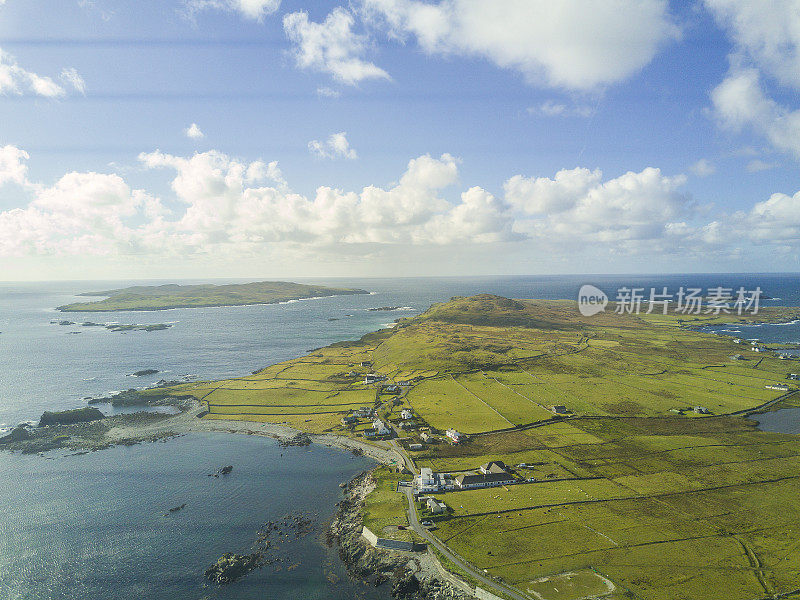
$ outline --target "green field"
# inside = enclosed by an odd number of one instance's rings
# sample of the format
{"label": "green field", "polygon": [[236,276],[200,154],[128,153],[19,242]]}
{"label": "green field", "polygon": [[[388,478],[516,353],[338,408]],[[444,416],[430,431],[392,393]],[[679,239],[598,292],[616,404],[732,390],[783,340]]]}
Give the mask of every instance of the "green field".
{"label": "green field", "polygon": [[[721,589],[729,600],[756,598],[797,589],[800,578],[800,506],[794,501],[800,491],[800,440],[795,436],[759,432],[742,418],[684,419],[608,419],[574,420],[569,425],[598,439],[599,443],[560,445],[544,455],[538,445],[549,438],[544,425],[526,442],[519,432],[493,434],[496,439],[462,452],[461,461],[477,464],[487,457],[481,454],[488,446],[529,447],[542,458],[581,468],[579,475],[598,479],[549,480],[498,488],[442,494],[454,516],[438,525],[437,535],[470,563],[526,590],[532,582],[558,573],[595,568],[639,599],[716,599]],[[562,597],[542,592],[543,581],[532,587],[546,598]],[[521,456],[526,451],[521,449],[511,455]]]}
{"label": "green field", "polygon": [[[738,317],[631,316],[607,313],[583,319],[570,302],[516,301],[485,295],[456,299],[355,342],[340,343],[237,379],[181,385],[174,392],[201,397],[211,411],[205,418],[285,423],[306,431],[358,436],[371,424],[366,419],[350,429],[340,425],[341,416],[358,407],[375,405],[383,416],[398,423],[400,408],[413,407],[418,423],[438,436],[451,426],[469,435],[461,445],[429,444],[409,454],[418,466],[445,472],[470,471],[489,460],[502,460],[530,483],[441,494],[450,511],[435,533],[471,565],[544,600],[575,600],[593,594],[616,600],[755,600],[800,589],[800,442],[796,436],[763,433],[739,413],[779,402],[770,408],[800,405],[797,397],[765,386],[794,384],[786,376],[800,368],[771,354],[755,354],[728,338],[698,332],[690,328],[705,322],[734,322]],[[410,537],[410,532],[395,529],[406,522],[404,497],[394,490],[399,476],[382,469],[377,472],[378,487],[367,499],[364,520],[382,534]],[[386,383],[410,381],[397,401],[362,381],[367,371],[385,375]],[[765,309],[759,319],[789,320],[797,309]],[[408,444],[421,441],[418,428],[403,434]],[[564,404],[569,414],[556,417],[550,407]],[[694,406],[705,406],[711,414],[695,413]]]}
{"label": "green field", "polygon": [[98,301],[73,303],[58,307],[61,312],[100,312],[142,310],[161,310],[173,308],[190,308],[220,306],[234,306],[254,304],[268,304],[300,299],[337,295],[366,294],[364,290],[337,288],[288,282],[265,282],[241,284],[215,285],[188,285],[168,284],[156,286],[139,286],[79,294],[83,296],[108,297]]}

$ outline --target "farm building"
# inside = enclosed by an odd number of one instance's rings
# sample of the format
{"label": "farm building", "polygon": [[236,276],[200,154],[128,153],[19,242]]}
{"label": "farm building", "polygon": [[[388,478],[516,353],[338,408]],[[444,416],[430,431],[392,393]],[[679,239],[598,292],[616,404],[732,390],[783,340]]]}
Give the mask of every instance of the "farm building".
{"label": "farm building", "polygon": [[559,415],[564,414],[568,414],[569,410],[563,405],[554,405],[551,407],[551,411],[555,414]]}
{"label": "farm building", "polygon": [[514,477],[507,473],[491,473],[487,474],[481,473],[473,474],[460,474],[455,479],[456,486],[462,489],[480,488],[501,486],[515,481]]}

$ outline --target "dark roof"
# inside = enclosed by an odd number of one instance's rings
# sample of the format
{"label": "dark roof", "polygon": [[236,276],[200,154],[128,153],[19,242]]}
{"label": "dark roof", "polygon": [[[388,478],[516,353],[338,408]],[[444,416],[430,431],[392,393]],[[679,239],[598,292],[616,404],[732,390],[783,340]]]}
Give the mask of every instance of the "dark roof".
{"label": "dark roof", "polygon": [[491,473],[504,473],[507,471],[507,467],[503,461],[497,461],[490,461],[481,466],[481,470],[482,469]]}
{"label": "dark roof", "polygon": [[487,474],[479,473],[474,474],[461,474],[455,478],[459,485],[471,485],[483,483],[489,483],[509,481],[515,480],[512,476],[506,473],[491,473]]}

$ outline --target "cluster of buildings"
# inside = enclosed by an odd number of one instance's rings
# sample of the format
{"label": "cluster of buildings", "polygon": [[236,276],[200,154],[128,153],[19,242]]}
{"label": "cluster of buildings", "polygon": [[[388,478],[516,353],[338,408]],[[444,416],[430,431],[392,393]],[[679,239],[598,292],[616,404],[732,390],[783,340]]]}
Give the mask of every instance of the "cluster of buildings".
{"label": "cluster of buildings", "polygon": [[419,475],[414,478],[413,484],[414,494],[422,494],[492,487],[518,483],[521,481],[510,473],[507,466],[501,461],[490,461],[472,472],[454,474],[433,472],[431,468],[422,468]]}

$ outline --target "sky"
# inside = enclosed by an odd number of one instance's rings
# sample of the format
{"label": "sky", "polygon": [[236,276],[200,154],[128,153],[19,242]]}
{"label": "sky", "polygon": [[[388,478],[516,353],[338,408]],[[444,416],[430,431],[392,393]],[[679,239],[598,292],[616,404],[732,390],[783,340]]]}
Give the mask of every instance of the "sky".
{"label": "sky", "polygon": [[0,0],[0,280],[497,275],[579,273],[800,272],[800,0],[755,3],[748,0],[340,0]]}

